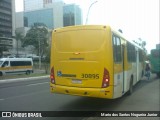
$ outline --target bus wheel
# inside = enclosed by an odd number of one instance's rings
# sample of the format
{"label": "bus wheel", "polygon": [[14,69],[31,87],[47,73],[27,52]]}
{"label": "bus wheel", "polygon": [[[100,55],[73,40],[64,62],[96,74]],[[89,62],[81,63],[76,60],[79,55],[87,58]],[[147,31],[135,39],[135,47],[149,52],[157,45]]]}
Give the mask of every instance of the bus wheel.
{"label": "bus wheel", "polygon": [[29,75],[30,73],[30,71],[28,69],[26,72],[26,75]]}
{"label": "bus wheel", "polygon": [[133,77],[131,77],[129,87],[128,95],[131,95],[133,91]]}
{"label": "bus wheel", "polygon": [[1,77],[3,75],[1,71],[0,74]]}

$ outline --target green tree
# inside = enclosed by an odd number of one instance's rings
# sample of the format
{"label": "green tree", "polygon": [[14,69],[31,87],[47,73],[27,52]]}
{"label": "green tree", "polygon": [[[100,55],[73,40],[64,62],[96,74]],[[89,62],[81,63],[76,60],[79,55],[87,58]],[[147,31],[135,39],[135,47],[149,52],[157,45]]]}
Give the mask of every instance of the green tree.
{"label": "green tree", "polygon": [[3,51],[8,51],[7,47],[5,46],[0,46],[0,58],[3,57]]}
{"label": "green tree", "polygon": [[0,58],[1,58],[3,54],[3,50],[0,46]]}
{"label": "green tree", "polygon": [[14,37],[16,41],[17,45],[16,44],[17,50],[16,58],[17,57],[19,57],[18,48],[19,45],[18,44],[20,40],[22,42],[24,38],[24,37],[21,32],[15,31],[15,36]]}
{"label": "green tree", "polygon": [[44,62],[45,68],[45,73],[48,74],[50,66],[50,55],[51,49],[50,51],[51,48],[49,47],[51,46],[47,47],[45,54],[46,52],[45,56],[45,60]]}
{"label": "green tree", "polygon": [[45,55],[45,52],[48,46],[48,41],[47,43],[48,39],[48,31],[46,27],[44,26],[39,26],[35,25],[31,27],[31,28],[27,33],[24,39],[23,44],[24,47],[30,45],[34,46],[34,47],[36,50],[38,55],[42,57]]}

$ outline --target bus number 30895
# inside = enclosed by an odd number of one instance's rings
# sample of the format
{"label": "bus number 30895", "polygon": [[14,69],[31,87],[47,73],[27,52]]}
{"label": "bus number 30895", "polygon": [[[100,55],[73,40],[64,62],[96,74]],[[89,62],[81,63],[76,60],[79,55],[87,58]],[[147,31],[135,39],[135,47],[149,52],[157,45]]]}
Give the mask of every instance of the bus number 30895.
{"label": "bus number 30895", "polygon": [[81,74],[81,78],[86,78],[95,79],[99,79],[99,74]]}

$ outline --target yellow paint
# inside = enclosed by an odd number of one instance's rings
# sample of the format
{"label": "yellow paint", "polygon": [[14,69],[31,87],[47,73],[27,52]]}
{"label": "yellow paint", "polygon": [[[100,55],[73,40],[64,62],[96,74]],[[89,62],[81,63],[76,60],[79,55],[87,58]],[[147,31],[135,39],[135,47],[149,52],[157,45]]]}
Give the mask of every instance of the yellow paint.
{"label": "yellow paint", "polygon": [[25,69],[23,70],[28,69],[32,69],[32,66],[18,66],[16,67],[0,67],[0,71],[12,70]]}
{"label": "yellow paint", "polygon": [[[85,96],[94,97],[107,98],[112,99],[114,95],[114,75],[118,73],[123,73],[123,62],[119,63],[114,63],[113,60],[112,34],[113,33],[119,36],[119,34],[113,31],[109,26],[95,25],[86,25],[84,26],[74,26],[66,27],[54,30],[52,33],[51,56],[51,60],[50,69],[54,68],[54,74],[56,83],[54,84],[50,83],[50,91],[54,93],[68,94],[73,95]],[[131,63],[128,63],[127,59],[127,55],[126,40],[120,36],[121,42],[124,47],[124,71],[127,71],[132,68]],[[104,69],[107,69],[109,73],[110,82],[108,87],[102,89],[102,84]]]}
{"label": "yellow paint", "polygon": [[113,88],[111,86],[107,88],[103,89],[105,88],[85,88],[71,87],[58,85],[50,84],[50,90],[53,94],[54,93],[66,94],[79,96],[94,97],[103,98],[112,99],[112,93],[113,95],[112,91],[109,91]]}

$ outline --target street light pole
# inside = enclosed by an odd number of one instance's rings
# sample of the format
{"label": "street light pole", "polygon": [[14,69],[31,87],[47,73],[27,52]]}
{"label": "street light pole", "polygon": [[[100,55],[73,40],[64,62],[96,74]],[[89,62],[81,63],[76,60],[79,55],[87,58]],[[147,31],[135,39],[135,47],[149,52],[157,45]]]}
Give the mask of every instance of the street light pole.
{"label": "street light pole", "polygon": [[18,52],[18,40],[19,42],[18,38],[16,42],[17,42],[17,53],[16,57],[19,57]]}
{"label": "street light pole", "polygon": [[38,34],[37,37],[38,35],[38,48],[39,60],[39,69],[41,69],[41,51],[40,48],[41,50],[40,46],[41,48],[40,44],[41,46],[40,39],[41,41],[40,34],[40,27],[38,27],[38,32],[37,30]]}
{"label": "street light pole", "polygon": [[91,8],[94,4],[98,2],[99,1],[94,1],[89,7],[87,15],[85,24],[87,24],[88,20],[89,13]]}
{"label": "street light pole", "polygon": [[[39,69],[41,69],[42,65],[42,59],[40,58],[42,58],[41,54],[42,52],[41,47],[43,44],[43,42],[41,41],[43,38],[43,36],[42,37],[41,34],[43,35],[44,33],[45,31],[42,29],[40,28],[45,28],[47,31],[47,28],[43,26],[39,26],[38,29],[38,42],[39,46],[38,44],[39,48]],[[43,34],[42,34],[42,33],[43,33]]]}
{"label": "street light pole", "polygon": [[41,69],[41,57],[40,44],[40,37],[38,33],[38,37],[39,41],[38,39],[39,43],[39,69]]}

